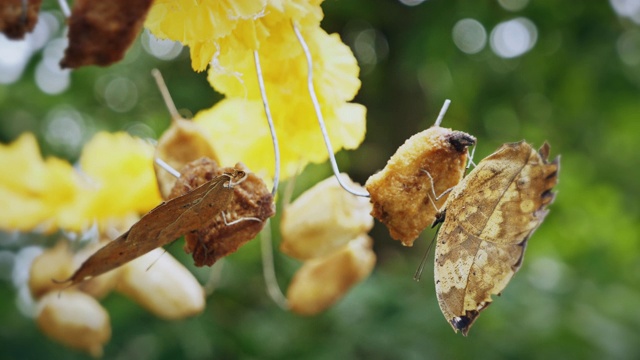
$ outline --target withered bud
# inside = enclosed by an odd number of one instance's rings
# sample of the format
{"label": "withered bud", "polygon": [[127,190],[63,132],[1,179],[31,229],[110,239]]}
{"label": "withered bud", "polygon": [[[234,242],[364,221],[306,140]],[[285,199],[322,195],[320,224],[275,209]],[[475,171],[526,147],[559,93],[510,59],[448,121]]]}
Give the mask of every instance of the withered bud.
{"label": "withered bud", "polygon": [[[158,141],[155,153],[155,158],[161,159],[175,169],[182,173],[184,167],[189,163],[202,157],[206,157],[212,159],[217,160],[217,156],[210,142],[207,140],[204,132],[199,125],[191,121],[178,118],[172,120],[170,128],[165,131]],[[154,163],[154,167],[156,175],[159,190],[164,200],[168,199],[171,192],[177,180],[174,176]]]}
{"label": "withered bud", "polygon": [[293,312],[304,315],[313,315],[323,311],[331,306],[344,296],[349,289],[367,277],[374,268],[376,257],[372,249],[372,239],[366,235],[361,235],[345,245],[338,251],[325,257],[310,260],[305,262],[301,268],[295,274],[287,291],[287,298]]}
{"label": "withered bud", "polygon": [[[339,184],[336,178],[331,176],[306,191],[292,203],[284,209],[280,225],[282,241],[280,248],[282,252],[297,259],[304,260],[327,255],[335,251],[359,235],[366,233],[373,227],[373,219],[370,214],[372,207],[368,199],[353,195],[345,191]],[[341,179],[351,187],[364,192],[364,188],[358,184],[354,183],[346,174],[340,174]]]}
{"label": "withered bud", "polygon": [[[410,246],[423,230],[432,224],[438,211],[446,201],[448,194],[441,195],[459,183],[464,174],[467,157],[467,148],[475,143],[476,139],[471,135],[458,131],[434,126],[410,137],[390,159],[383,170],[373,175],[367,180],[365,187],[370,194],[373,205],[372,215],[387,226],[392,238],[402,241],[403,245]],[[436,196],[440,197],[437,201]]]}
{"label": "withered bud", "polygon": [[[244,181],[234,187],[234,193],[230,203],[225,211],[227,223],[242,219],[244,220],[232,225],[226,225],[222,214],[218,215],[205,227],[195,232],[190,233],[185,236],[185,252],[193,254],[194,261],[196,266],[213,265],[217,260],[234,252],[240,247],[257,236],[264,226],[266,220],[275,214],[275,206],[272,195],[263,181],[258,176],[250,172],[243,164],[237,163],[235,169],[245,171],[248,175]],[[223,173],[231,170],[231,168],[219,168],[213,160],[203,158],[190,163],[182,169],[180,178],[176,183],[169,197],[170,198],[181,195]]]}
{"label": "withered bud", "polygon": [[117,285],[116,290],[128,296],[158,317],[169,320],[186,318],[200,313],[204,310],[205,304],[204,290],[195,277],[177,260],[163,249],[158,248],[124,265]]}
{"label": "withered bud", "polygon": [[39,301],[38,306],[37,324],[46,335],[67,346],[85,351],[96,357],[102,356],[103,346],[109,341],[111,334],[109,315],[99,302],[89,295],[78,291],[65,291],[61,293],[55,292],[47,294]]}

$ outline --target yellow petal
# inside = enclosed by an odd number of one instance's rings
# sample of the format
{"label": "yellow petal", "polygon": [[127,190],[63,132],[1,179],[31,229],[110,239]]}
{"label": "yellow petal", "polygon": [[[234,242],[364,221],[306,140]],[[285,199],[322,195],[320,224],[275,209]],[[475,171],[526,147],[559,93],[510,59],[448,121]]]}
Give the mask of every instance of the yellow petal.
{"label": "yellow petal", "polygon": [[[348,46],[341,42],[340,37],[336,34],[329,35],[320,27],[309,27],[300,29],[312,53],[314,84],[316,93],[321,103],[326,106],[331,106],[352,100],[360,87],[359,70],[356,59]],[[262,73],[269,100],[296,101],[310,102],[307,86],[307,78],[308,70],[306,58],[289,22],[281,22],[273,25],[268,41],[262,43],[259,51]],[[231,97],[246,97],[259,100],[260,96],[253,57],[251,50],[234,49],[234,51],[222,51],[209,71],[208,80],[217,91]],[[233,48],[233,42],[219,43],[220,49]]]}
{"label": "yellow petal", "polygon": [[258,174],[268,174],[273,177],[274,159],[274,154],[268,127],[261,102],[238,99],[224,99],[209,109],[201,111],[194,116],[194,121],[202,127],[207,134],[219,158],[221,166],[229,166],[241,161],[249,168]]}
{"label": "yellow petal", "polygon": [[[222,100],[210,109],[204,110],[196,114],[194,121],[205,129],[222,165],[228,165],[241,161],[257,173],[273,177],[274,161],[273,147],[262,104],[259,100],[246,100],[234,98]],[[319,163],[328,160],[328,154],[311,104],[292,103],[287,106],[283,103],[278,103],[272,110],[281,156],[281,175],[283,179],[294,175],[310,162]],[[334,151],[336,152],[344,148],[356,148],[364,139],[366,120],[366,111],[362,105],[346,103],[336,108],[336,112],[325,109],[325,120]]]}
{"label": "yellow petal", "polygon": [[33,134],[26,133],[9,145],[0,145],[0,161],[3,165],[3,170],[0,174],[0,228],[7,230],[14,230],[29,231],[37,228],[43,231],[52,231],[64,208],[68,207],[76,198],[79,179],[69,162],[55,158],[42,159],[37,142]]}
{"label": "yellow petal", "polygon": [[91,187],[85,191],[85,204],[81,208],[86,222],[91,223],[94,219],[104,224],[115,218],[126,219],[133,214],[145,213],[159,204],[161,200],[156,183],[153,165],[154,149],[152,145],[140,139],[123,132],[114,134],[102,132],[97,134],[85,145],[80,160],[80,167],[90,183]]}
{"label": "yellow petal", "polygon": [[292,20],[305,27],[318,27],[323,15],[320,6],[321,0],[308,1],[304,0],[270,0],[218,1],[208,0],[196,2],[183,0],[158,0],[153,5],[144,24],[158,38],[177,40],[190,47],[193,69],[200,72],[205,69],[216,53],[247,53],[259,48],[265,41],[278,41],[277,36],[273,39],[274,27],[280,23],[289,24]]}
{"label": "yellow petal", "polygon": [[[280,225],[282,240],[280,250],[290,256],[303,260],[325,256],[333,252],[361,234],[367,233],[373,226],[373,218],[370,214],[372,207],[369,199],[355,196],[345,191],[338,183],[335,177],[331,176],[306,191],[292,203],[284,209]],[[345,174],[341,174],[341,179],[352,188],[365,192],[363,187],[355,183]]]}
{"label": "yellow petal", "polygon": [[266,5],[266,0],[206,0],[200,1],[178,0],[155,0],[145,22],[145,26],[158,37],[179,41],[187,45],[191,42],[219,38],[227,35],[236,27],[238,22],[244,19],[250,19],[259,15]]}

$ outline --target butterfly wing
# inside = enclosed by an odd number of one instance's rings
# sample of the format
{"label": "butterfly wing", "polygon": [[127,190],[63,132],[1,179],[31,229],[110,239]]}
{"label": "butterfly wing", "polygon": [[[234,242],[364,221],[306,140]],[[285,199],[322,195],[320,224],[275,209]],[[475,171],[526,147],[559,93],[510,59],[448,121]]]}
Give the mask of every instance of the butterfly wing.
{"label": "butterfly wing", "polygon": [[224,186],[224,182],[229,181],[229,176],[223,175],[215,178],[190,192],[162,203],[144,216],[126,232],[100,249],[82,264],[69,280],[73,284],[80,282],[89,277],[94,277],[116,268],[156,248],[169,243],[181,236],[200,227],[226,208],[233,193],[233,188]]}
{"label": "butterfly wing", "polygon": [[546,206],[553,201],[554,195],[551,190],[557,181],[559,159],[548,162],[549,145],[545,143],[538,153],[526,142],[502,145],[498,151],[481,161],[475,169],[454,189],[447,202],[445,220],[438,236],[434,274],[438,299],[441,310],[454,329],[466,334],[480,312],[490,304],[492,295],[501,293],[521,265],[527,240],[543,220],[547,213]]}

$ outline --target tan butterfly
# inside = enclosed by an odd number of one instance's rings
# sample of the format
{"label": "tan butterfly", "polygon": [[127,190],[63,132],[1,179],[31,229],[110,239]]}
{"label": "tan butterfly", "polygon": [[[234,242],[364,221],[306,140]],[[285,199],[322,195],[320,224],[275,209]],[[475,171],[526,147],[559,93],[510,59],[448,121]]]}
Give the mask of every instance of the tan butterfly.
{"label": "tan butterfly", "polygon": [[492,295],[499,295],[520,267],[522,263],[527,241],[548,213],[547,207],[556,197],[551,191],[558,181],[559,157],[548,163],[549,146],[546,142],[537,152],[526,142],[522,141],[517,143],[505,144],[494,153],[481,161],[450,193],[443,211],[439,214],[437,222],[443,222],[438,234],[435,258],[435,284],[438,301],[442,312],[456,332],[460,330],[465,337],[478,316],[492,301]]}

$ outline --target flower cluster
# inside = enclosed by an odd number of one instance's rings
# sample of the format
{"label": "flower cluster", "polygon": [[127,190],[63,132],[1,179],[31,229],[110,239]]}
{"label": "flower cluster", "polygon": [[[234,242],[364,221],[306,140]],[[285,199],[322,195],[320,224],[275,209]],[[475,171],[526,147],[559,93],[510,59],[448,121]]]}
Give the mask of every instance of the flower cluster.
{"label": "flower cluster", "polygon": [[319,1],[286,0],[207,1],[164,0],[155,2],[145,24],[157,37],[181,41],[190,47],[193,68],[198,71],[209,69],[208,79],[214,89],[227,97],[209,109],[197,113],[194,120],[207,130],[222,164],[232,164],[240,160],[256,172],[273,175],[274,159],[270,135],[264,113],[253,54],[255,50],[260,60],[265,87],[280,145],[283,178],[293,175],[309,162],[323,162],[328,156],[316,120],[314,109],[307,90],[307,62],[293,30],[292,23],[297,25],[308,44],[313,60],[314,84],[334,149],[356,149],[364,139],[366,110],[362,105],[350,103],[360,87],[359,70],[355,57],[337,34],[329,35],[318,26],[323,16]]}
{"label": "flower cluster", "polygon": [[148,143],[124,133],[99,133],[84,147],[79,163],[79,171],[66,161],[53,157],[43,159],[34,135],[27,132],[11,144],[0,146],[0,161],[11,170],[0,175],[0,228],[9,231],[35,231],[50,232],[60,229],[70,231],[81,231],[97,223],[102,230],[113,226],[118,227],[123,222],[149,210],[160,202],[152,165],[153,147]]}

